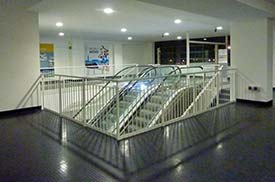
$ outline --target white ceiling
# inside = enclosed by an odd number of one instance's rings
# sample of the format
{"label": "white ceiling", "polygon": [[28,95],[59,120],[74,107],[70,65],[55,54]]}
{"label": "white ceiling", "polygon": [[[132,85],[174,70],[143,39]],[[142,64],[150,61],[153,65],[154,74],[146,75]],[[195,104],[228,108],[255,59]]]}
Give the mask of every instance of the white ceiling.
{"label": "white ceiling", "polygon": [[275,0],[137,0],[144,2],[162,6],[167,7],[173,8],[194,13],[218,18],[229,21],[237,21],[248,20],[263,17],[275,17]]}
{"label": "white ceiling", "polygon": [[0,7],[14,7],[29,8],[34,5],[43,0],[0,0]]}
{"label": "white ceiling", "polygon": [[[185,36],[186,31],[190,33],[191,37],[200,37],[217,36],[229,34],[230,22],[232,21],[262,17],[268,17],[272,15],[262,10],[263,8],[268,6],[269,10],[273,10],[273,5],[263,3],[264,1],[253,0],[254,4],[250,5],[251,0],[43,0],[30,8],[30,9],[39,13],[41,35],[52,35],[57,36],[58,31],[64,31],[66,34],[85,39],[98,40],[127,40],[127,36],[132,36],[135,41],[147,41],[170,40],[176,39],[177,36]],[[111,15],[106,15],[101,11],[107,7],[113,8],[116,12]],[[64,27],[59,30],[54,26],[57,21],[64,21]],[[224,30],[217,33],[213,32],[216,26],[223,26]],[[173,23],[175,18],[180,18],[183,22],[179,26]],[[171,36],[163,39],[161,36],[165,32],[170,32]],[[128,33],[121,33],[120,30],[123,26],[128,29]],[[262,9],[256,8],[258,2],[262,2],[261,3]],[[31,4],[34,0],[22,0]],[[267,1],[274,1],[272,0],[264,0]]]}
{"label": "white ceiling", "polygon": [[[63,31],[68,34],[86,39],[101,40],[127,40],[127,36],[132,36],[135,41],[143,41],[167,40],[174,39],[180,35],[184,37],[186,32],[189,31],[192,37],[203,36],[215,36],[229,34],[229,24],[227,21],[223,21],[217,18],[213,18],[199,15],[180,10],[163,7],[134,0],[51,0],[44,0],[31,8],[33,10],[39,12],[40,18],[40,30],[42,35],[57,35],[59,30],[54,26],[57,21],[63,21],[64,23]],[[111,15],[106,15],[101,10],[106,7],[112,7],[116,12]],[[215,27],[222,25],[225,29],[218,33],[214,32]],[[170,32],[171,36],[162,40],[161,35],[165,32]],[[174,24],[173,20],[179,17],[183,22],[179,25]],[[121,33],[120,29],[125,26],[129,31],[126,33]]]}

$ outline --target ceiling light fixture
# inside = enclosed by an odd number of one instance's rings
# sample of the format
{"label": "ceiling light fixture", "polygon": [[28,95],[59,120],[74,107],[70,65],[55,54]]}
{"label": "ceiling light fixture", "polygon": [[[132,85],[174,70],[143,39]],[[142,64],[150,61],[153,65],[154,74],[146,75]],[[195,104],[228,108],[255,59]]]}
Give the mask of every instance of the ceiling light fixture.
{"label": "ceiling light fixture", "polygon": [[128,37],[128,40],[132,40],[133,38],[132,37]]}
{"label": "ceiling light fixture", "polygon": [[166,32],[162,35],[167,36],[171,35],[170,34],[169,32]]}
{"label": "ceiling light fixture", "polygon": [[63,27],[63,23],[61,22],[57,22],[56,25],[58,27]]}
{"label": "ceiling light fixture", "polygon": [[175,25],[176,24],[179,24],[183,21],[179,19],[175,19],[177,20],[174,20]]}
{"label": "ceiling light fixture", "polygon": [[58,32],[60,33],[58,35],[62,37],[66,34],[62,32]]}
{"label": "ceiling light fixture", "polygon": [[177,36],[177,39],[180,40],[182,39],[182,36]]}
{"label": "ceiling light fixture", "polygon": [[125,28],[121,28],[121,32],[127,32],[127,29]]}
{"label": "ceiling light fixture", "polygon": [[102,11],[106,14],[111,14],[115,11],[114,10],[110,8],[106,8]]}
{"label": "ceiling light fixture", "polygon": [[206,38],[202,39],[205,41],[208,39]]}
{"label": "ceiling light fixture", "polygon": [[216,27],[217,30],[223,30],[223,27],[221,26]]}
{"label": "ceiling light fixture", "polygon": [[228,46],[228,49],[231,50],[231,46]]}

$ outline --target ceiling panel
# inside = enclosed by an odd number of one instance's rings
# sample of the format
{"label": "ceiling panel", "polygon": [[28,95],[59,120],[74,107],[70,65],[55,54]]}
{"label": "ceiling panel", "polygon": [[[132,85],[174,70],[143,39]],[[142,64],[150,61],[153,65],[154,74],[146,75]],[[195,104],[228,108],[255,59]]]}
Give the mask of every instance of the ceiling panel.
{"label": "ceiling panel", "polygon": [[[134,40],[140,41],[171,40],[176,39],[177,36],[184,36],[187,31],[193,36],[201,35],[204,36],[211,36],[215,35],[228,34],[229,30],[229,22],[221,20],[218,18],[209,17],[195,14],[184,11],[141,2],[134,0],[57,0],[44,0],[31,9],[40,13],[40,29],[42,35],[50,34],[53,35],[57,35],[57,32],[61,30],[68,34],[89,39],[108,40],[127,40],[127,36],[132,36]],[[111,15],[106,15],[101,10],[106,7],[112,7],[115,11],[115,13]],[[55,26],[55,22],[62,21],[65,23],[63,29],[58,30]],[[214,32],[215,27],[221,25],[225,27],[224,31],[217,33]],[[170,32],[171,36],[163,39],[161,35],[165,32]],[[180,25],[174,24],[174,19],[179,18],[183,21]],[[129,31],[123,34],[119,31],[122,27],[126,27]]]}

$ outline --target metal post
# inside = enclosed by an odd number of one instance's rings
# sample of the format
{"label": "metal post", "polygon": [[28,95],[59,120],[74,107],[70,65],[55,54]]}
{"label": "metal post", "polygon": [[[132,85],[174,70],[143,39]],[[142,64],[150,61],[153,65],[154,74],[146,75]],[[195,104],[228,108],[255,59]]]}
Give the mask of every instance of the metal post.
{"label": "metal post", "polygon": [[45,104],[45,90],[44,86],[45,88],[44,80],[44,76],[42,73],[41,82],[41,88],[42,86],[41,90],[42,104],[41,103],[42,107],[41,105],[42,109],[43,110],[44,110]]}
{"label": "metal post", "polygon": [[59,85],[58,83],[59,97],[59,114],[62,114],[62,87],[61,89],[62,85],[61,76],[59,76],[59,83],[58,81]]}
{"label": "metal post", "polygon": [[117,81],[116,83],[116,103],[117,111],[116,115],[117,113],[116,120],[116,125],[117,131],[116,136],[117,134],[117,139],[119,139],[120,134],[119,121],[120,117],[119,116],[120,111],[119,108],[119,86]]}
{"label": "metal post", "polygon": [[220,71],[218,71],[216,77],[216,87],[217,91],[216,89],[217,93],[217,98],[216,96],[217,101],[216,102],[218,107],[219,103],[219,98],[220,84],[219,86],[220,82]]}
{"label": "metal post", "polygon": [[205,86],[205,81],[206,73],[203,73],[203,90]]}
{"label": "metal post", "polygon": [[225,42],[226,46],[225,44],[226,54],[226,61],[227,65],[225,66],[229,66],[229,49],[228,51],[229,41],[227,34],[225,37]]}
{"label": "metal post", "polygon": [[193,110],[194,114],[196,111],[196,105],[195,100],[196,96],[195,83],[195,74],[193,74],[193,104],[194,102]]}
{"label": "metal post", "polygon": [[236,100],[236,82],[237,84],[236,79],[236,72],[234,69],[231,74],[230,83],[230,101],[235,102]]}
{"label": "metal post", "polygon": [[159,48],[157,48],[157,64],[161,64],[161,60],[160,62],[161,56],[161,49]]}
{"label": "metal post", "polygon": [[85,89],[86,79],[84,78],[82,78],[82,109],[83,107],[82,118],[85,125],[86,123],[86,107],[85,109],[86,101],[86,93]]}
{"label": "metal post", "polygon": [[189,66],[190,66],[190,39],[188,31],[186,34],[186,65]]}
{"label": "metal post", "polygon": [[215,64],[219,64],[218,55],[218,44],[215,44]]}

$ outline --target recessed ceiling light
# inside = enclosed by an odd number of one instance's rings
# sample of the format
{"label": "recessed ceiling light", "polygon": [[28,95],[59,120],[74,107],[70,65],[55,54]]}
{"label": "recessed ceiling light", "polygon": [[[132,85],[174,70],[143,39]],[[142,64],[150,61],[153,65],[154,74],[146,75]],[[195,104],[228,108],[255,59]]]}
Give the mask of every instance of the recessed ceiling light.
{"label": "recessed ceiling light", "polygon": [[206,38],[202,39],[205,41],[208,39]]}
{"label": "recessed ceiling light", "polygon": [[177,36],[177,39],[180,40],[182,39],[182,36]]}
{"label": "recessed ceiling light", "polygon": [[128,37],[128,40],[132,40],[133,38],[132,37]]}
{"label": "recessed ceiling light", "polygon": [[121,32],[127,32],[127,29],[125,28],[121,28]]}
{"label": "recessed ceiling light", "polygon": [[231,48],[231,46],[228,46],[229,51]]}
{"label": "recessed ceiling light", "polygon": [[171,35],[169,34],[171,33],[166,32],[162,35],[167,36]]}
{"label": "recessed ceiling light", "polygon": [[62,37],[66,34],[62,32],[58,32],[60,33],[58,35]]}
{"label": "recessed ceiling light", "polygon": [[223,27],[221,26],[216,27],[217,30],[223,30]]}
{"label": "recessed ceiling light", "polygon": [[177,20],[174,20],[175,25],[176,24],[179,24],[183,21],[179,19],[175,19]]}
{"label": "recessed ceiling light", "polygon": [[110,8],[106,8],[102,11],[107,14],[111,14],[115,11],[114,10]]}
{"label": "recessed ceiling light", "polygon": [[61,22],[57,22],[56,25],[58,27],[63,27],[63,23]]}

